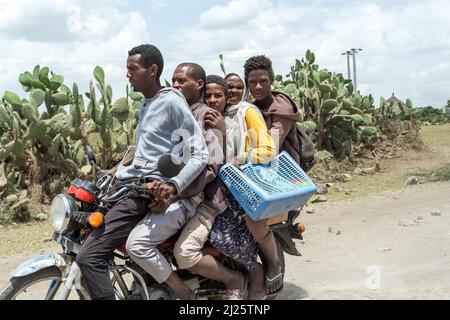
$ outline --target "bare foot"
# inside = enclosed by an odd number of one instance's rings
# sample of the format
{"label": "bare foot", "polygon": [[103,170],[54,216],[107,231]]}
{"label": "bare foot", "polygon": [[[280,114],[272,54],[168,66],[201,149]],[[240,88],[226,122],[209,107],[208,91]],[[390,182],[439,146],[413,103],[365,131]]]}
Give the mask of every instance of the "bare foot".
{"label": "bare foot", "polygon": [[255,269],[250,271],[249,275],[250,279],[250,285],[249,289],[248,300],[264,300],[266,296],[265,292],[266,292],[264,285],[264,270],[261,264],[259,263],[258,263],[256,268]]}
{"label": "bare foot", "polygon": [[183,283],[177,274],[173,271],[172,271],[166,281],[166,283],[169,288],[173,294],[171,295],[176,298],[174,299],[185,300],[193,300],[195,299],[195,295],[193,291]]}

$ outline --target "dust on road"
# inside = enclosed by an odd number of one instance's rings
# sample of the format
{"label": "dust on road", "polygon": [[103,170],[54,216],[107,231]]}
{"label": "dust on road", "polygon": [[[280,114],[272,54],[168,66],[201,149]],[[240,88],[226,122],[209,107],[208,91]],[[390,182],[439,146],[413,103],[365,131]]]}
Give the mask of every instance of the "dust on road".
{"label": "dust on road", "polygon": [[[276,299],[450,299],[450,182],[444,183],[430,183],[407,187],[401,191],[379,193],[355,200],[348,200],[309,206],[315,209],[313,214],[307,214],[305,209],[299,218],[306,224],[305,241],[296,243],[303,256],[297,257],[286,255],[286,271],[284,291]],[[27,258],[40,253],[29,253],[0,258],[0,286],[5,283],[11,270]],[[48,251],[59,251],[53,243]]]}
{"label": "dust on road", "polygon": [[334,202],[330,204],[316,205],[314,214],[302,213],[301,220],[306,223],[305,242],[297,244],[303,257],[295,257],[287,255],[286,287],[278,299],[450,299],[450,182],[411,186],[399,191],[380,193],[356,200]]}

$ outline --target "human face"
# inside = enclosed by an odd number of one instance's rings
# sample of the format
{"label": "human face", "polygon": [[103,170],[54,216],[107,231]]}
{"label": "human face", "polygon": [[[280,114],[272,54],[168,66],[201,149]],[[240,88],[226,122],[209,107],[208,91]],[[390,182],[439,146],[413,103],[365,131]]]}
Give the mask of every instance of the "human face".
{"label": "human face", "polygon": [[127,62],[127,77],[134,91],[143,93],[146,98],[150,97],[156,86],[155,80],[157,72],[157,66],[158,65],[154,64],[147,68],[142,65],[140,61],[141,54],[137,54],[128,57]]}
{"label": "human face", "polygon": [[224,88],[220,85],[215,83],[210,83],[206,85],[206,90],[204,98],[206,104],[210,107],[218,111],[223,115],[226,104],[226,100],[224,92]]}
{"label": "human face", "polygon": [[260,69],[261,70],[255,70],[251,71],[248,75],[248,87],[252,96],[253,96],[256,101],[261,101],[265,99],[270,95],[271,91],[271,85],[272,81],[268,71]]}
{"label": "human face", "polygon": [[191,77],[190,66],[183,66],[181,67],[177,67],[174,72],[172,78],[172,86],[177,89],[180,90],[185,97],[189,105],[190,106],[196,102],[201,98],[201,92],[203,85],[203,80],[195,80]]}
{"label": "human face", "polygon": [[228,98],[228,104],[231,105],[235,105],[241,102],[244,92],[244,84],[242,80],[238,77],[236,76],[232,76],[228,78],[225,81],[228,88],[229,95]]}

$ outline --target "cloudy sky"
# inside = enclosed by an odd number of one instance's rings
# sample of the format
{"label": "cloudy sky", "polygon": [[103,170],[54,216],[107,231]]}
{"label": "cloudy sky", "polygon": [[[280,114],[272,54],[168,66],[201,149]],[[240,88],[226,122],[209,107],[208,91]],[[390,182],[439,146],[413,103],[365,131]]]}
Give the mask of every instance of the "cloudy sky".
{"label": "cloudy sky", "polygon": [[433,105],[441,108],[450,98],[450,6],[449,0],[380,0],[376,1],[330,0],[197,0],[193,1],[159,0],[100,0],[96,1],[78,0],[0,0],[1,11],[0,28],[0,96],[7,89],[25,96],[18,82],[19,73],[32,69],[36,64],[45,65],[55,72],[64,76],[68,86],[76,81],[82,90],[86,90],[95,65],[105,68],[107,82],[113,86],[115,98],[123,96],[127,82],[125,75],[127,50],[142,43],[153,43],[161,49],[166,62],[162,78],[170,79],[176,65],[187,60],[202,64],[209,74],[220,74],[218,54],[224,54],[226,71],[242,73],[244,61],[253,54],[264,54],[271,58],[277,74],[287,75],[296,58],[301,58],[308,48],[316,54],[317,64],[331,71],[347,74],[346,57],[340,54],[351,48],[363,48],[356,57],[358,87],[364,95],[372,93],[376,100],[381,96],[388,98],[393,92],[401,99],[411,98],[415,106]]}

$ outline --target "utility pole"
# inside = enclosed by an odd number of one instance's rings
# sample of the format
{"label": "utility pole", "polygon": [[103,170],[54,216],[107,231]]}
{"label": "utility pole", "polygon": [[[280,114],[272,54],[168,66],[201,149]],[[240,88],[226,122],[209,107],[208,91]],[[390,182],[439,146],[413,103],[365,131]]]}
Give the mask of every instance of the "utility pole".
{"label": "utility pole", "polygon": [[358,51],[362,51],[362,49],[358,48],[359,49],[353,48],[351,50],[353,57],[353,77],[354,91],[357,92],[357,87],[356,70],[356,54]]}
{"label": "utility pole", "polygon": [[348,75],[348,79],[351,79],[350,68],[350,59],[349,57],[352,53],[349,51],[345,51],[347,52],[342,53],[342,55],[346,55],[347,61],[347,67]]}

